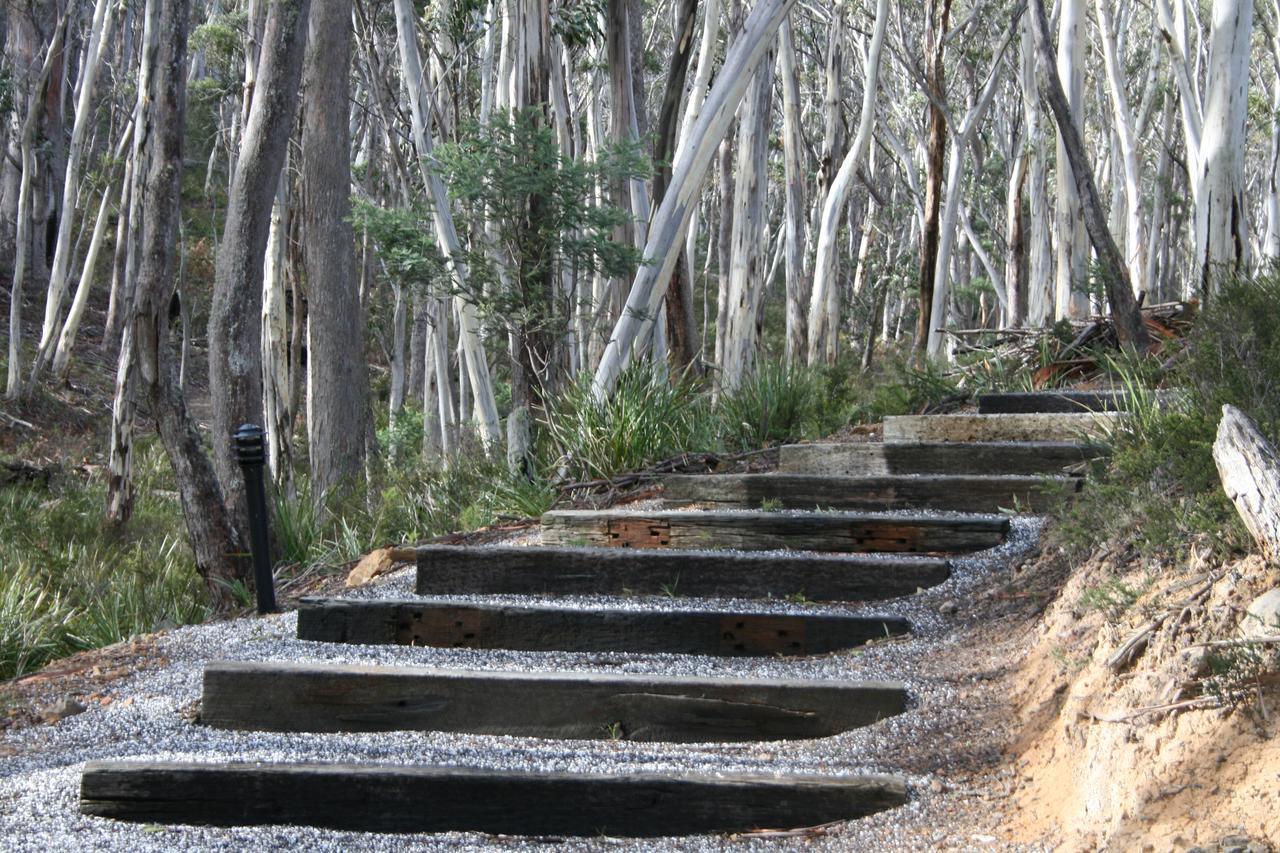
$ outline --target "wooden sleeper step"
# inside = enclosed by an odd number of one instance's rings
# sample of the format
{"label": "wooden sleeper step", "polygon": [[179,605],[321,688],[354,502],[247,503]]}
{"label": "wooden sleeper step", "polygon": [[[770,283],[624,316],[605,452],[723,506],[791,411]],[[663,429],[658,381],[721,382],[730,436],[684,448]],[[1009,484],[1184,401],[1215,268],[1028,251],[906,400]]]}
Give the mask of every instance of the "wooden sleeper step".
{"label": "wooden sleeper step", "polygon": [[815,655],[856,647],[871,640],[908,633],[909,624],[899,617],[876,618],[839,615],[794,615],[715,610],[660,611],[536,606],[470,605],[447,600],[360,600],[303,598],[298,611],[297,637],[303,640],[340,643],[553,651],[661,653],[731,656]]}
{"label": "wooden sleeper step", "polygon": [[[1060,391],[1013,392],[982,394],[978,396],[978,414],[1066,413],[1127,411],[1130,407],[1131,395],[1124,390],[1101,390],[1081,391],[1059,390]],[[1174,400],[1176,392],[1162,391],[1150,391],[1161,405]]]}
{"label": "wooden sleeper step", "polygon": [[749,831],[758,828],[798,828],[863,817],[907,802],[906,780],[893,774],[846,777],[671,774],[581,774],[412,766],[332,764],[219,764],[92,761],[86,765],[81,780],[80,811],[86,815],[157,824],[175,823],[218,826],[307,825],[339,830],[394,833],[470,831],[504,835],[653,837]]}
{"label": "wooden sleeper step", "polygon": [[767,502],[782,508],[803,509],[823,508],[849,510],[928,509],[987,513],[1014,507],[1039,513],[1059,504],[1065,496],[1080,489],[1080,478],[1012,475],[979,476],[969,475],[946,475],[862,477],[780,474],[716,474],[708,475],[671,475],[663,478],[664,498],[669,503],[695,503],[726,507],[758,508]]}
{"label": "wooden sleeper step", "polygon": [[285,732],[323,732],[438,731],[569,739],[619,739],[676,742],[761,741],[826,737],[898,714],[905,710],[906,692],[901,683],[680,677],[586,673],[522,673],[353,665],[236,662],[211,662],[205,667],[202,722],[215,728]]}
{"label": "wooden sleeper step", "polygon": [[940,474],[953,475],[983,475],[995,472],[1014,475],[1059,474],[1099,455],[1098,450],[1077,442],[909,442],[905,441],[783,445],[779,452],[779,473],[855,477],[883,477],[899,475]]}
{"label": "wooden sleeper step", "polygon": [[976,414],[896,416],[884,418],[883,437],[885,442],[931,442],[1056,441],[1078,442],[1106,438],[1122,416],[1115,412],[1061,414]]}
{"label": "wooden sleeper step", "polygon": [[945,515],[881,515],[845,512],[693,511],[561,510],[542,515],[542,543],[557,546],[583,545],[605,547],[762,550],[796,548],[826,552],[963,552],[987,549],[1001,543],[1008,528],[1008,519],[997,516]]}
{"label": "wooden sleeper step", "polygon": [[947,559],[919,556],[912,557],[701,551],[657,548],[517,547],[479,547],[435,545],[418,548],[417,592],[421,595],[552,594],[585,595],[612,594],[757,598],[802,598],[808,601],[870,601],[904,596],[942,583],[951,576]]}

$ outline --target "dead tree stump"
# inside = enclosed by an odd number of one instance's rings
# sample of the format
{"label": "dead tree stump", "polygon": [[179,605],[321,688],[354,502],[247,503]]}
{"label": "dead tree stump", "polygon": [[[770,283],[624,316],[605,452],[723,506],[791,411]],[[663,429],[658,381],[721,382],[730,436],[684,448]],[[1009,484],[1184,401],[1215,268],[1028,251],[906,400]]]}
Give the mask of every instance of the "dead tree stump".
{"label": "dead tree stump", "polygon": [[1280,456],[1249,417],[1233,406],[1225,404],[1212,451],[1224,490],[1236,508],[1267,560],[1274,563],[1280,556]]}

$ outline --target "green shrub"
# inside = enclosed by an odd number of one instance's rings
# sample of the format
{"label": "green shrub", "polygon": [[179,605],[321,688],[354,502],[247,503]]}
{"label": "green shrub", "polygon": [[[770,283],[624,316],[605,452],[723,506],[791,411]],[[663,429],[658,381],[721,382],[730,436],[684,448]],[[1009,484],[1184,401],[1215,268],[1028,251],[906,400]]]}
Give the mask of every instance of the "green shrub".
{"label": "green shrub", "polygon": [[822,399],[822,377],[815,371],[797,365],[787,366],[779,360],[762,360],[753,373],[743,379],[738,388],[721,395],[716,411],[726,446],[731,449],[744,450],[797,440],[811,435],[816,430]]}
{"label": "green shrub", "polygon": [[692,381],[681,377],[670,381],[658,374],[648,362],[637,360],[623,370],[613,394],[601,401],[591,391],[590,373],[582,374],[548,410],[541,420],[540,467],[558,475],[581,480],[611,477],[624,472],[637,470],[682,452],[710,449],[713,441],[713,426],[706,400]]}

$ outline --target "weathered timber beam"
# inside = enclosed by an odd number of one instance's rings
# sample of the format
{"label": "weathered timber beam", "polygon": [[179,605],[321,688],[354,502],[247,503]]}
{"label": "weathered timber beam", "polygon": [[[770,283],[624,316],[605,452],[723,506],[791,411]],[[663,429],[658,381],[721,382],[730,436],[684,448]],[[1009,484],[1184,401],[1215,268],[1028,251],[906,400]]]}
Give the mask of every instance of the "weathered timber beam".
{"label": "weathered timber beam", "polygon": [[205,668],[202,722],[215,728],[299,732],[442,731],[552,738],[695,742],[752,741],[826,737],[903,712],[907,695],[900,683],[644,676],[589,673],[524,673],[322,664],[211,662]]}
{"label": "weathered timber beam", "polygon": [[542,534],[544,545],[585,545],[607,547],[767,550],[785,548],[801,548],[814,551],[873,552],[960,552],[986,549],[999,544],[1008,528],[1008,519],[997,516],[946,515],[881,515],[846,512],[807,512],[564,510],[545,513],[542,517]]}
{"label": "weathered timber beam", "polygon": [[654,837],[744,831],[759,828],[797,828],[862,817],[907,802],[906,780],[889,774],[846,777],[667,774],[579,774],[405,766],[334,764],[200,764],[96,761],[87,763],[81,780],[80,807],[82,814],[137,822],[230,826],[271,825],[309,825],[339,830],[396,833],[469,831],[509,835]]}
{"label": "weathered timber beam", "polygon": [[665,500],[672,503],[694,503],[743,508],[761,507],[765,502],[792,509],[887,510],[896,509],[927,509],[985,513],[1016,507],[1040,513],[1061,503],[1064,498],[1080,489],[1081,479],[1070,477],[1003,475],[991,476],[943,475],[863,477],[781,474],[715,474],[711,475],[670,475],[662,479]]}
{"label": "weathered timber beam", "polygon": [[656,611],[537,606],[471,605],[448,600],[381,600],[303,599],[298,610],[298,639],[323,642],[552,651],[663,653],[733,656],[814,655],[850,648],[871,640],[908,633],[909,626],[905,619],[826,615],[796,615],[717,610]]}
{"label": "weathered timber beam", "polygon": [[898,597],[940,584],[950,577],[949,561],[940,558],[849,555],[794,554],[771,552],[694,551],[674,549],[562,547],[473,547],[436,545],[418,549],[417,593],[424,595],[471,594],[637,594],[679,596],[766,598],[802,597],[811,601],[866,601]]}
{"label": "weathered timber beam", "polygon": [[930,474],[978,475],[996,472],[1013,475],[1056,474],[1096,457],[1101,451],[1076,442],[908,442],[907,441],[785,445],[779,450],[779,473],[866,477]]}

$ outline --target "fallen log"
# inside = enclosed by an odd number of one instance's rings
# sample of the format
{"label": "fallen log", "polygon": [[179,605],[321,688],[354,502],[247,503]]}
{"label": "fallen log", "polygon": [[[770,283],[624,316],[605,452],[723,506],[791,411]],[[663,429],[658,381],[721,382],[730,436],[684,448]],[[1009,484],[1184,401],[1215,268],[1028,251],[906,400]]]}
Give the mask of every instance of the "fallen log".
{"label": "fallen log", "polygon": [[1213,454],[1225,493],[1232,502],[1267,560],[1274,563],[1280,555],[1280,456],[1251,419],[1235,406],[1225,405],[1213,447]]}

